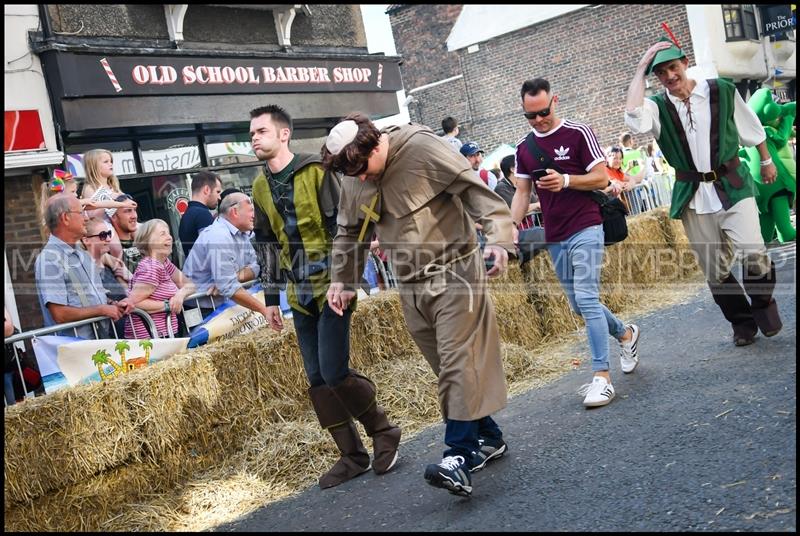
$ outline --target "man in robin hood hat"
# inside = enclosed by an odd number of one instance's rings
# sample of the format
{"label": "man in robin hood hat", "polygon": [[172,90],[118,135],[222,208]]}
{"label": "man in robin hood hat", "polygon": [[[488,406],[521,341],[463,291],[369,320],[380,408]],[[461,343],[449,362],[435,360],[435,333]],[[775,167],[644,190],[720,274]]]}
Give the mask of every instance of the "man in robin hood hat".
{"label": "man in robin hood hat", "polygon": [[[771,159],[765,142],[766,136],[760,121],[739,95],[733,83],[725,79],[694,79],[687,75],[688,57],[673,38],[661,40],[650,47],[641,58],[628,91],[625,122],[635,133],[652,133],[670,164],[676,171],[676,181],[672,195],[670,217],[682,220],[688,238],[706,278],[714,300],[732,326],[734,345],[741,346],[753,343],[759,328],[766,337],[776,335],[782,327],[776,302],[772,295],[776,280],[774,265],[768,255],[760,231],[758,214],[754,197],[755,187],[746,162],[738,159],[739,145],[758,148],[763,182],[770,183],[776,179],[776,168]],[[644,100],[645,79],[652,72],[666,90]],[[734,253],[743,255],[743,288],[731,272],[735,257]]]}

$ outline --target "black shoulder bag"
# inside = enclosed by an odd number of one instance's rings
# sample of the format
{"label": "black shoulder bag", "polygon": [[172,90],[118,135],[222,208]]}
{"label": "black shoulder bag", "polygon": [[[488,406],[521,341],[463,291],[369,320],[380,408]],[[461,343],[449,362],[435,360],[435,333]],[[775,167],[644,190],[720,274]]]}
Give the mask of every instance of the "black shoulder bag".
{"label": "black shoulder bag", "polygon": [[[604,245],[611,245],[624,240],[628,235],[626,216],[628,212],[625,206],[619,198],[610,196],[599,190],[584,191],[591,199],[600,205],[601,216],[603,221],[604,239]],[[543,168],[551,168],[563,174],[562,170],[547,156],[543,152],[535,141],[533,131],[526,138],[527,149]]]}

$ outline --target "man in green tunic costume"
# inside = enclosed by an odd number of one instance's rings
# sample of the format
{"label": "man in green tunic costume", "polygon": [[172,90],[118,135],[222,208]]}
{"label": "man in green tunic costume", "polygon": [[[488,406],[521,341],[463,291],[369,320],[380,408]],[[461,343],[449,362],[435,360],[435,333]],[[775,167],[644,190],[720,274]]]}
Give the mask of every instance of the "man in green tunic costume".
{"label": "man in green tunic costume", "polygon": [[[731,82],[724,79],[695,80],[687,76],[688,58],[678,46],[665,39],[650,47],[640,61],[628,91],[625,121],[634,133],[653,133],[670,164],[677,171],[669,216],[682,220],[687,236],[703,270],[714,299],[733,328],[733,340],[737,347],[753,343],[759,328],[766,337],[776,335],[782,327],[776,302],[772,295],[775,284],[775,268],[767,253],[759,228],[759,219],[755,201],[755,186],[746,163],[738,159],[739,145],[756,146],[760,155],[761,176],[765,183],[775,182],[776,169],[767,150],[764,130],[755,114],[746,105]],[[652,71],[666,90],[644,100],[645,79]],[[735,252],[743,255],[744,290],[731,272]]]}

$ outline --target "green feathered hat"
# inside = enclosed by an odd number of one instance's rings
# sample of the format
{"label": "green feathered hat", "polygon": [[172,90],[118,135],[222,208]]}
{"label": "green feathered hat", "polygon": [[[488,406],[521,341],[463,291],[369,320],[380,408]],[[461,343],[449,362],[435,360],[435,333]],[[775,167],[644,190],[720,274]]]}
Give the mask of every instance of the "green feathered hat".
{"label": "green feathered hat", "polygon": [[680,48],[672,41],[665,37],[659,40],[662,41],[671,43],[671,45],[668,49],[661,50],[656,54],[654,58],[648,66],[646,71],[646,75],[650,75],[656,65],[676,59],[684,58],[686,55],[681,48]]}

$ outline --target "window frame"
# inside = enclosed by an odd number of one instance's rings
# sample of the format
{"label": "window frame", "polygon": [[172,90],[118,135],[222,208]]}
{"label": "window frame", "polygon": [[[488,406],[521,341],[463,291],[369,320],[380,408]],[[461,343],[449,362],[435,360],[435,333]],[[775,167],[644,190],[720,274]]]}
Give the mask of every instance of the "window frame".
{"label": "window frame", "polygon": [[[726,42],[747,41],[760,41],[760,35],[756,13],[755,5],[749,4],[722,4],[721,8],[726,37]],[[729,11],[737,14],[737,22],[728,22],[726,16]],[[731,35],[737,28],[741,35]]]}

